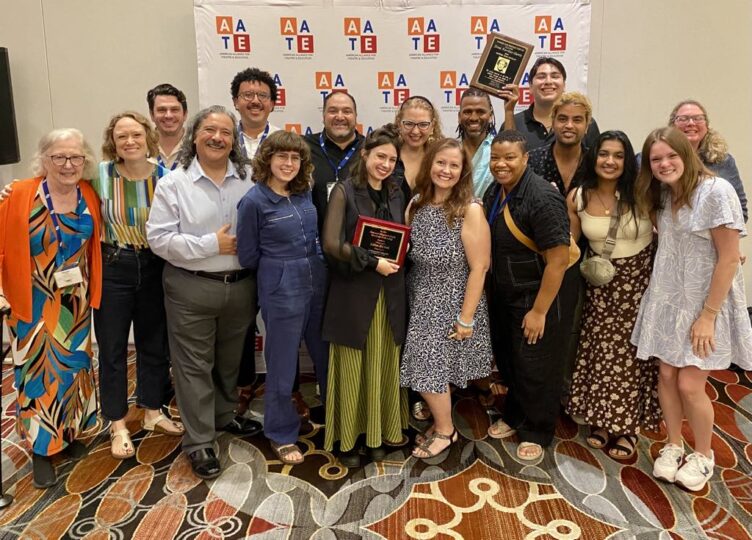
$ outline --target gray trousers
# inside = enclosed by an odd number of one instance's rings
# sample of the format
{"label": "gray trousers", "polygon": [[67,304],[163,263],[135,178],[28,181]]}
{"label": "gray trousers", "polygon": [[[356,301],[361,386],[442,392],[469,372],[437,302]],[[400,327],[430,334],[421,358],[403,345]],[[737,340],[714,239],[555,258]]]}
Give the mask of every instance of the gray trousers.
{"label": "gray trousers", "polygon": [[215,439],[215,430],[224,426],[233,419],[237,398],[236,385],[246,331],[255,318],[256,300],[256,284],[254,276],[230,284],[194,275],[166,263],[163,278],[167,326],[177,403],[186,430],[181,447],[188,454],[201,448],[211,448]]}

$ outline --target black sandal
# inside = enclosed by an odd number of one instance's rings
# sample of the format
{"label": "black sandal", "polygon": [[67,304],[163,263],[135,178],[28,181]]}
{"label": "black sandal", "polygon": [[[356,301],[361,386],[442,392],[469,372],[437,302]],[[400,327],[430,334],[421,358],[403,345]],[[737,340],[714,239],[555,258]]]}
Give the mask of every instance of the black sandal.
{"label": "black sandal", "polygon": [[589,446],[595,449],[602,449],[609,443],[610,439],[610,435],[606,429],[602,428],[595,429],[591,429],[591,434],[585,439]]}
{"label": "black sandal", "polygon": [[609,456],[614,459],[621,460],[628,459],[634,456],[636,452],[636,446],[639,438],[635,435],[620,435],[608,452]]}

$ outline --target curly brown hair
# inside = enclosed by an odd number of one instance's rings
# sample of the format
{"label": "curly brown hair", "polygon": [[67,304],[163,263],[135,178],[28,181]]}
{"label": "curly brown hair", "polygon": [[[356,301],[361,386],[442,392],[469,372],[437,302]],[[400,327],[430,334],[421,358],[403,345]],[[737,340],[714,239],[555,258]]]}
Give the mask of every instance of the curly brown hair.
{"label": "curly brown hair", "polygon": [[252,178],[257,183],[268,184],[272,177],[271,166],[272,155],[279,152],[297,152],[300,157],[300,169],[295,178],[289,182],[288,187],[291,194],[300,194],[312,189],[312,177],[313,167],[310,150],[304,139],[295,133],[284,131],[276,131],[267,137],[259,147],[252,164],[253,174]]}
{"label": "curly brown hair", "polygon": [[110,161],[121,161],[121,159],[117,154],[113,133],[116,125],[122,118],[129,118],[140,124],[145,129],[145,138],[147,146],[147,157],[157,156],[159,152],[158,137],[156,131],[152,129],[150,122],[142,115],[134,111],[127,111],[116,114],[112,117],[104,132],[104,140],[102,148],[102,153],[105,160]]}
{"label": "curly brown hair", "polygon": [[446,216],[447,224],[451,227],[456,220],[464,216],[465,209],[473,201],[473,175],[471,161],[461,142],[452,138],[442,138],[432,144],[428,149],[421,163],[420,169],[416,177],[415,195],[409,211],[409,220],[411,221],[418,209],[432,203],[435,191],[435,187],[431,177],[431,170],[438,153],[447,149],[458,149],[462,156],[462,167],[459,180],[453,187],[450,194],[444,202],[442,207]]}

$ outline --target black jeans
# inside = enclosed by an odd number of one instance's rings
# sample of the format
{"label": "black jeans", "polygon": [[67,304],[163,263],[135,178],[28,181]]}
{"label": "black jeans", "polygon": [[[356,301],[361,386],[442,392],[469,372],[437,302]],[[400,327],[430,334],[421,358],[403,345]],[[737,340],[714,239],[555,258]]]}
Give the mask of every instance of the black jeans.
{"label": "black jeans", "polygon": [[160,409],[170,388],[169,373],[169,358],[162,284],[162,273],[164,261],[147,250],[138,251],[114,248],[103,244],[103,288],[100,308],[94,311],[94,325],[99,348],[100,392],[102,415],[109,420],[121,420],[127,413],[128,380],[126,363],[129,332],[132,322],[134,331],[137,377],[136,402],[138,406],[150,409]]}

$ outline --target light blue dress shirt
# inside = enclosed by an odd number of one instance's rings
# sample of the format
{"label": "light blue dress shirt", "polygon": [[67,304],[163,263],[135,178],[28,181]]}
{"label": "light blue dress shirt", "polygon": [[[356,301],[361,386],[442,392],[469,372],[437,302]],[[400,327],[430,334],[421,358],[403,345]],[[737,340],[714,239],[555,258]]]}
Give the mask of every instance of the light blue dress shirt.
{"label": "light blue dress shirt", "polygon": [[196,157],[187,169],[179,167],[160,179],[155,192],[146,228],[149,245],[153,252],[175,266],[191,271],[222,272],[242,269],[237,255],[220,255],[216,232],[225,224],[231,224],[229,234],[236,234],[237,216],[237,204],[253,185],[249,171],[245,180],[239,179],[233,163],[228,161],[226,175],[220,186],[206,176]]}
{"label": "light blue dress shirt", "polygon": [[490,133],[481,143],[472,159],[473,175],[473,190],[476,198],[482,199],[485,192],[494,180],[489,168],[491,148],[491,144],[494,136]]}

